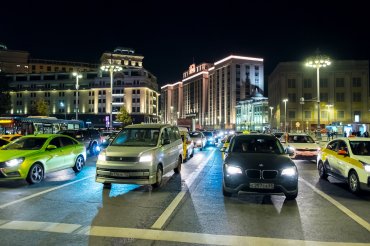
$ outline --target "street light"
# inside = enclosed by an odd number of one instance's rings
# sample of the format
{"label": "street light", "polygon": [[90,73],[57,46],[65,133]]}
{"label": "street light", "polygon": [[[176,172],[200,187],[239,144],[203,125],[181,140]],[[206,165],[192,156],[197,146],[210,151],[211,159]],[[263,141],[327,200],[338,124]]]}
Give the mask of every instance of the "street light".
{"label": "street light", "polygon": [[319,70],[322,67],[330,66],[331,62],[329,58],[329,57],[322,55],[318,54],[312,57],[307,60],[306,65],[308,67],[316,68],[317,72],[317,107],[318,113],[317,132],[317,140],[321,140],[320,120],[320,89]]}
{"label": "street light", "polygon": [[283,101],[285,104],[285,120],[284,127],[286,133],[287,131],[287,121],[286,123],[287,115],[287,105],[288,99],[283,99]]}
{"label": "street light", "polygon": [[76,77],[76,102],[75,106],[76,105],[75,109],[76,115],[76,120],[78,120],[78,116],[79,104],[78,94],[79,86],[79,79],[82,78],[82,74],[78,72],[73,72],[72,76]]}
{"label": "street light", "polygon": [[270,107],[270,129],[272,129],[272,121],[273,111],[274,107],[270,106],[269,109]]}
{"label": "street light", "polygon": [[66,111],[64,102],[61,101],[60,103],[60,107],[62,107],[65,115],[65,120],[66,118]]}
{"label": "street light", "polygon": [[173,106],[170,106],[170,124],[174,123],[173,122]]}
{"label": "street light", "polygon": [[113,119],[112,115],[113,109],[113,74],[114,72],[118,72],[122,70],[122,67],[119,65],[113,64],[112,59],[110,59],[110,63],[105,65],[103,65],[99,68],[104,71],[109,72],[110,76],[110,83],[111,95],[110,93],[111,99],[110,97],[111,102],[110,115],[110,120],[109,124],[111,131],[113,128]]}

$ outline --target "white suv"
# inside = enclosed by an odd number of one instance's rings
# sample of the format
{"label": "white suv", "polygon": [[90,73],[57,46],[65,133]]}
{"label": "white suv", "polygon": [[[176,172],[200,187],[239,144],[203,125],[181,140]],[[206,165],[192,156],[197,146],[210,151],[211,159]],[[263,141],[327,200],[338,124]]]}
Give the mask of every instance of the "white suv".
{"label": "white suv", "polygon": [[292,154],[291,158],[296,159],[304,159],[315,160],[316,162],[317,156],[320,150],[320,146],[312,139],[312,137],[306,134],[296,133],[285,133],[287,134],[282,135],[280,139],[280,141],[286,149],[287,148],[292,149],[294,153]]}
{"label": "white suv", "polygon": [[165,124],[136,124],[130,125],[124,128],[109,145],[105,150],[100,153],[96,166],[96,182],[103,183],[106,188],[111,187],[111,183],[134,184],[150,184],[155,187],[161,186],[162,180],[162,175],[172,170],[176,173],[180,173],[183,156],[183,144],[178,127]]}

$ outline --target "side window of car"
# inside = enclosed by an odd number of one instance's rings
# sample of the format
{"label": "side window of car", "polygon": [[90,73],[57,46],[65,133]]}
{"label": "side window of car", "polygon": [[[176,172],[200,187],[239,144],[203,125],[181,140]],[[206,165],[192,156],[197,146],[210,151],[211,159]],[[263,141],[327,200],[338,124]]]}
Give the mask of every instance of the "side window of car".
{"label": "side window of car", "polygon": [[75,143],[72,139],[65,137],[61,137],[61,141],[63,146],[74,145]]}
{"label": "side window of car", "polygon": [[327,149],[331,150],[336,151],[338,143],[338,141],[333,141],[329,143],[326,147]]}
{"label": "side window of car", "polygon": [[176,134],[173,129],[174,128],[170,127],[166,129],[168,129],[168,132],[171,142],[173,142],[177,140],[176,135]]}
{"label": "side window of car", "polygon": [[54,145],[58,148],[62,147],[61,146],[60,139],[60,137],[59,137],[52,139],[49,144],[50,145]]}
{"label": "side window of car", "polygon": [[177,127],[172,127],[172,131],[174,135],[175,140],[177,140],[181,138],[180,133]]}
{"label": "side window of car", "polygon": [[348,150],[346,143],[343,141],[338,141],[338,145],[336,149],[336,151],[341,150],[349,151]]}

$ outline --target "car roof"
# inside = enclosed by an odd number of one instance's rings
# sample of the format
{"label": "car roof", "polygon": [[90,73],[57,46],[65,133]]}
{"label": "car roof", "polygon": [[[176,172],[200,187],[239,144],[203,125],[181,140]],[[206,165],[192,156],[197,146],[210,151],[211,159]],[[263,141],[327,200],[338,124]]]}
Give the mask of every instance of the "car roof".
{"label": "car roof", "polygon": [[251,134],[238,134],[234,136],[235,139],[242,138],[265,138],[276,139],[276,137],[272,135],[268,134],[257,134],[253,133]]}
{"label": "car roof", "polygon": [[133,128],[140,128],[144,129],[149,128],[159,128],[166,127],[170,127],[173,125],[167,124],[161,124],[153,123],[155,124],[147,123],[145,124],[135,124],[129,125],[125,127],[126,129]]}
{"label": "car roof", "polygon": [[360,137],[341,137],[333,139],[336,140],[341,140],[356,141],[370,141],[370,138]]}

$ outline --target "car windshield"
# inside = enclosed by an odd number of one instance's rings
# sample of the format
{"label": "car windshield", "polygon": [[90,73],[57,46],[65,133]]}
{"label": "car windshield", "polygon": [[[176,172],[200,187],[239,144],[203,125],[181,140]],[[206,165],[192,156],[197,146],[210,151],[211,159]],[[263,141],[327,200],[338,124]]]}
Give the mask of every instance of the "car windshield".
{"label": "car windshield", "polygon": [[370,142],[368,141],[350,141],[350,146],[352,151],[354,155],[357,155],[370,156]]}
{"label": "car windshield", "polygon": [[208,137],[213,137],[213,133],[211,132],[203,132],[204,135]]}
{"label": "car windshield", "polygon": [[314,143],[316,142],[312,139],[313,138],[307,135],[289,135],[288,139],[288,143]]}
{"label": "car windshield", "polygon": [[189,135],[194,138],[200,138],[201,137],[201,133],[199,132],[190,132]]}
{"label": "car windshield", "polygon": [[121,131],[112,142],[111,145],[114,146],[156,146],[158,142],[159,135],[160,129],[158,128],[128,128]]}
{"label": "car windshield", "polygon": [[283,154],[284,152],[283,146],[280,143],[278,139],[259,137],[246,136],[244,137],[236,137],[236,138],[231,149],[231,152],[249,153],[266,153]]}
{"label": "car windshield", "polygon": [[25,138],[20,138],[6,146],[3,150],[36,150],[41,149],[45,142],[46,142],[47,138],[35,137],[29,137]]}

